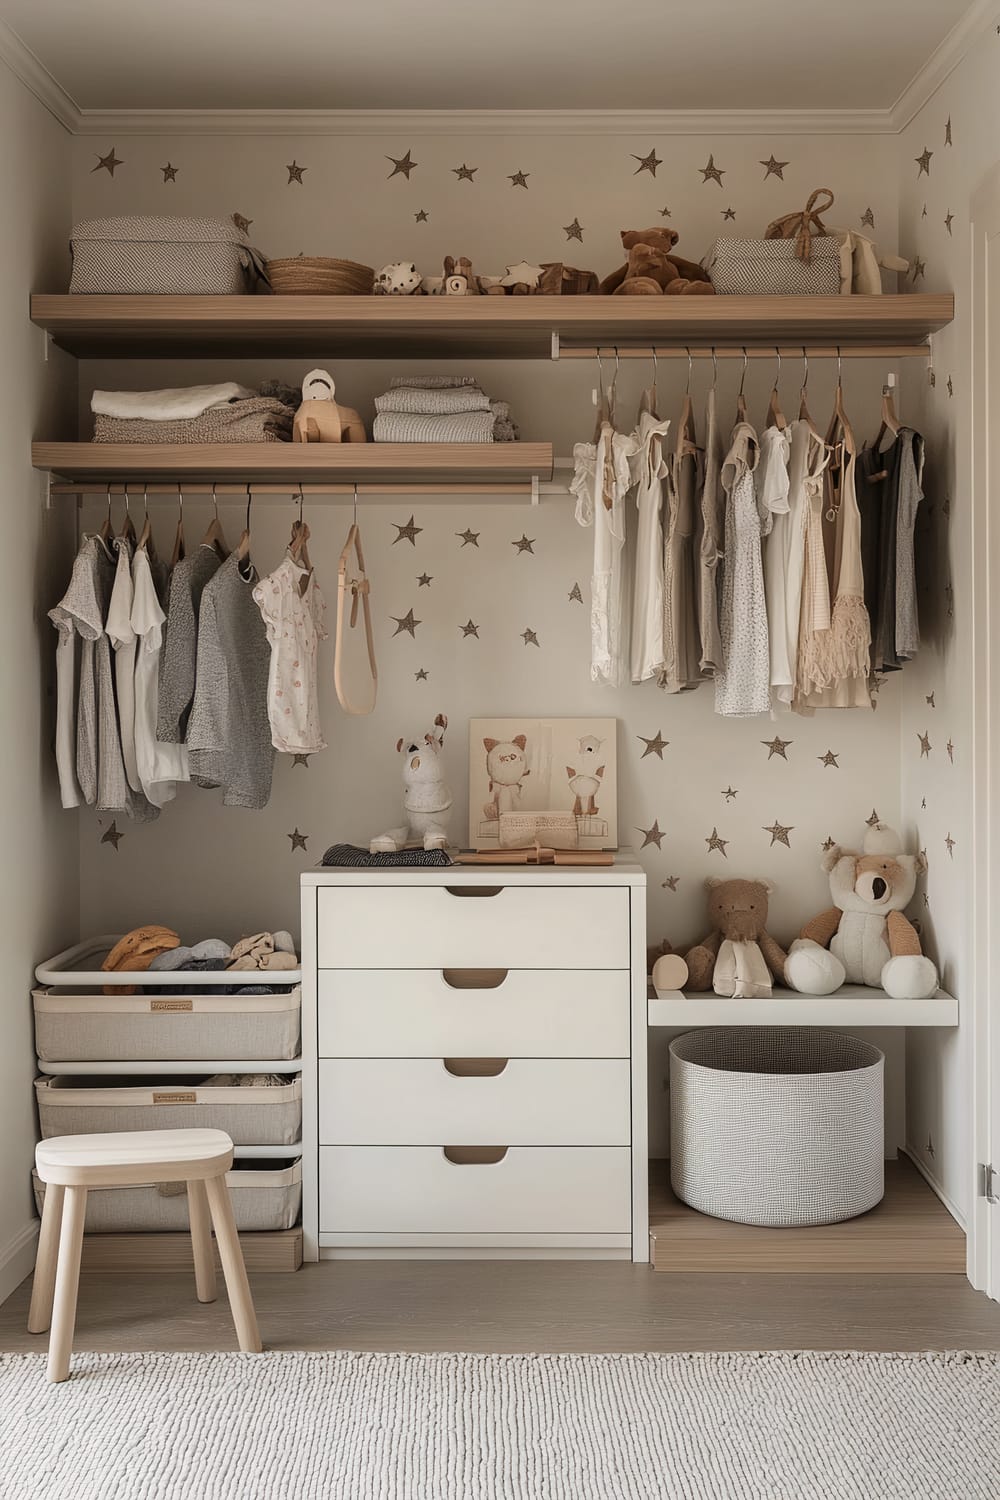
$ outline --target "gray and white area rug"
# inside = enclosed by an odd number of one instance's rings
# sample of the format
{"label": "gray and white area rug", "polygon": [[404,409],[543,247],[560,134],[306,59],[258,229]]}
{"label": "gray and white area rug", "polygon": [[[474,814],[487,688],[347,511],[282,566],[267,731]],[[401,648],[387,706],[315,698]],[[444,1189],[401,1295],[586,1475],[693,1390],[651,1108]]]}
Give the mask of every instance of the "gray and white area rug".
{"label": "gray and white area rug", "polygon": [[1000,1495],[1000,1355],[977,1353],[903,1354],[492,1355],[284,1353],[244,1354],[75,1354],[69,1382],[47,1386],[42,1355],[0,1355],[0,1495],[5,1500],[560,1500],[994,1500]]}

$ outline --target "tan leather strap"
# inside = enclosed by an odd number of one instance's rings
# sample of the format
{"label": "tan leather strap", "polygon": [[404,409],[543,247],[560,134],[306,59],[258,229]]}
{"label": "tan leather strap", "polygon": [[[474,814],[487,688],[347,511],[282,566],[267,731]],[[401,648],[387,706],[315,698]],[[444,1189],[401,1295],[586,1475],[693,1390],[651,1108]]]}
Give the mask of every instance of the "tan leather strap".
{"label": "tan leather strap", "polygon": [[[370,611],[370,584],[366,574],[359,527],[355,522],[350,529],[338,563],[338,589],[334,673],[334,683],[339,702],[347,713],[358,716],[371,714],[376,704],[378,676]],[[371,701],[367,706],[357,707],[349,699],[343,682],[342,671],[345,634],[345,613],[348,597],[351,601],[349,623],[351,630],[357,626],[359,607],[363,610],[368,659],[372,682]],[[357,576],[351,576],[351,553],[353,547],[356,559]]]}
{"label": "tan leather strap", "polygon": [[[811,258],[811,238],[814,231],[824,237],[827,232],[820,215],[829,210],[834,201],[834,195],[829,188],[817,188],[810,196],[803,211],[783,216],[770,224],[765,231],[765,239],[796,239],[795,251],[797,258],[808,263]],[[827,201],[819,202],[824,194]]]}

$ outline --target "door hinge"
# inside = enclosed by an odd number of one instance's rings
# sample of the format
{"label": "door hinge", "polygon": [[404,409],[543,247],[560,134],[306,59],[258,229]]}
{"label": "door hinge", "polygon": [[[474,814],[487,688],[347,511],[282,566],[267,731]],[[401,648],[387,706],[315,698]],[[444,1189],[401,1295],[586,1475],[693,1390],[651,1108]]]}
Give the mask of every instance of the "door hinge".
{"label": "door hinge", "polygon": [[994,1204],[998,1201],[995,1188],[997,1174],[992,1164],[979,1163],[979,1170],[980,1177],[979,1194],[990,1204]]}

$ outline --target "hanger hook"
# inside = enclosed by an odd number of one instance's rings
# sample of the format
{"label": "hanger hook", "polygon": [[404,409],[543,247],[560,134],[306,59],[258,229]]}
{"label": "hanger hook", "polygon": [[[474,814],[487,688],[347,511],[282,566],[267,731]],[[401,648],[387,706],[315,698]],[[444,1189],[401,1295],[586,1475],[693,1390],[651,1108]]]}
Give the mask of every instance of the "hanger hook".
{"label": "hanger hook", "polygon": [[182,485],[179,481],[177,484],[178,503],[179,509],[179,516],[182,516],[184,499],[183,494]]}
{"label": "hanger hook", "polygon": [[599,397],[603,399],[604,390],[603,367],[602,355],[600,346],[598,345],[595,351],[598,368],[598,387]]}
{"label": "hanger hook", "polygon": [[148,521],[149,517],[148,494],[148,484],[145,480],[143,484],[144,521]]}
{"label": "hanger hook", "polygon": [[838,388],[840,388],[842,384],[842,353],[841,348],[838,344],[837,348],[838,376],[837,380]]}
{"label": "hanger hook", "polygon": [[691,350],[689,346],[685,346],[688,364],[687,373],[687,381],[685,394],[689,396],[692,376],[693,360]]}
{"label": "hanger hook", "polygon": [[298,483],[298,522],[301,529],[304,523],[304,493],[301,479]]}
{"label": "hanger hook", "polygon": [[216,482],[212,481],[212,498],[214,510],[214,515],[217,523],[219,519],[218,514],[218,500],[217,495]]}
{"label": "hanger hook", "polygon": [[713,391],[716,389],[718,376],[718,359],[716,347],[713,344],[711,352],[713,367],[713,382],[712,387]]}
{"label": "hanger hook", "polygon": [[782,364],[782,357],[780,347],[776,346],[775,351],[777,361],[777,365],[774,382],[774,390],[777,391],[780,383]]}
{"label": "hanger hook", "polygon": [[614,348],[615,359],[616,363],[615,368],[615,379],[617,379],[620,369],[620,358],[617,344]]}
{"label": "hanger hook", "polygon": [[746,376],[748,367],[749,357],[746,346],[742,346],[743,362],[743,367],[738,395],[743,396]]}
{"label": "hanger hook", "polygon": [[358,496],[358,486],[356,480],[353,485],[353,524],[357,526]]}
{"label": "hanger hook", "polygon": [[125,513],[127,519],[130,513],[130,499],[128,485],[128,480],[123,481]]}
{"label": "hanger hook", "polygon": [[652,383],[655,388],[657,381],[657,352],[654,344],[650,349],[652,362]]}
{"label": "hanger hook", "polygon": [[110,524],[112,515],[112,505],[111,482],[108,480],[106,488],[107,495],[108,517],[109,524]]}
{"label": "hanger hook", "polygon": [[251,483],[246,483],[247,501],[246,524],[245,529],[249,534],[250,530],[251,510],[253,497]]}
{"label": "hanger hook", "polygon": [[806,346],[802,346],[802,354],[804,365],[801,393],[804,396],[807,391],[809,375],[809,361],[808,352]]}

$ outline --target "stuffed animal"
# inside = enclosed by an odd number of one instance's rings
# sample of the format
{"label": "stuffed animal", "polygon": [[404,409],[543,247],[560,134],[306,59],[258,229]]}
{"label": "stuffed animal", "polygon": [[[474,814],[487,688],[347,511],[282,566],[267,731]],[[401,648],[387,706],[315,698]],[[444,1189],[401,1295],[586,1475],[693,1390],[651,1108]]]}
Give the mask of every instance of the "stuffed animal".
{"label": "stuffed animal", "polygon": [[404,823],[371,839],[369,848],[372,853],[395,852],[411,844],[420,845],[427,850],[447,847],[447,820],[454,799],[444,779],[441,753],[448,719],[442,712],[435,717],[433,729],[425,734],[422,741],[399,738],[396,743],[397,753],[403,754]]}
{"label": "stuffed animal", "polygon": [[822,867],[829,875],[833,906],[807,923],[790,949],[786,973],[789,985],[806,995],[832,994],[845,980],[882,989],[894,998],[922,998],[934,995],[939,981],[934,963],[922,954],[918,933],[902,912],[913,898],[918,874],[927,868],[924,856],[903,854],[898,834],[881,823],[868,830],[861,855],[835,845],[824,854]]}
{"label": "stuffed animal", "polygon": [[384,265],[375,275],[374,292],[378,295],[410,295],[420,291],[422,279],[414,263],[401,261]]}
{"label": "stuffed animal", "polygon": [[619,268],[600,283],[599,290],[602,294],[714,294],[715,290],[708,274],[701,266],[673,254],[673,247],[679,237],[675,230],[656,227],[640,231],[630,230],[621,231],[621,241],[628,257],[627,264]]}
{"label": "stuffed animal", "polygon": [[704,992],[714,987],[715,993],[732,998],[767,998],[771,993],[773,980],[785,980],[787,954],[767,931],[768,901],[774,887],[766,880],[722,879],[711,877],[706,882],[712,931],[684,956],[689,972],[688,989]]}
{"label": "stuffed animal", "polygon": [[497,820],[502,813],[516,812],[519,808],[523,780],[531,773],[526,764],[526,735],[516,735],[511,742],[500,742],[491,738],[484,738],[483,742],[486,752],[491,800],[484,805],[484,813],[488,820]]}
{"label": "stuffed animal", "polygon": [[544,295],[585,295],[596,294],[599,290],[599,279],[593,271],[579,269],[560,262],[541,264],[542,274],[534,290],[535,294]]}
{"label": "stuffed animal", "polygon": [[449,255],[444,258],[444,275],[440,289],[441,295],[478,295],[480,290],[478,281],[473,274],[471,261],[466,257],[455,258]]}
{"label": "stuffed animal", "polygon": [[324,369],[314,369],[303,379],[302,404],[295,413],[293,424],[293,441],[331,443],[368,441],[365,427],[357,411],[338,404],[335,400],[335,385],[332,375]]}

